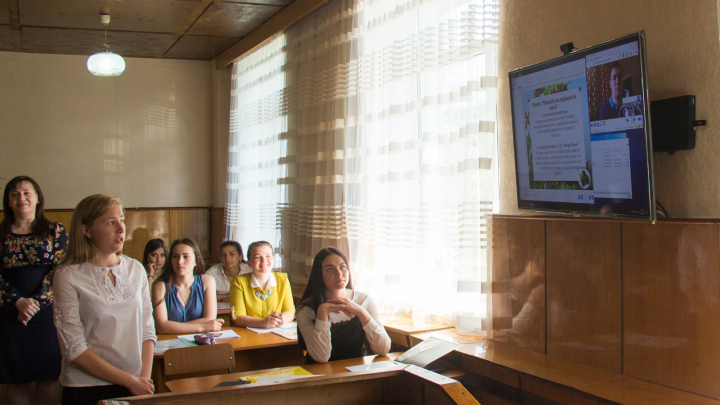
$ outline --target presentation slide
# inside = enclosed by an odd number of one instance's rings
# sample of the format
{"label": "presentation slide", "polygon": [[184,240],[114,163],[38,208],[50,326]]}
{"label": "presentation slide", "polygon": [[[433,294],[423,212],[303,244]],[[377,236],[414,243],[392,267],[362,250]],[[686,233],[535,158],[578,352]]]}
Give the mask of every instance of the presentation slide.
{"label": "presentation slide", "polygon": [[522,102],[526,133],[525,142],[518,142],[517,149],[520,153],[527,154],[527,159],[518,163],[524,166],[527,161],[527,169],[522,168],[519,173],[527,173],[527,177],[523,175],[519,181],[523,198],[531,199],[536,198],[548,201],[570,202],[592,204],[592,170],[589,123],[587,108],[587,94],[584,65],[580,60],[579,69],[569,69],[563,82],[551,81],[541,76],[528,75],[517,82],[516,102]]}
{"label": "presentation slide", "polygon": [[532,141],[534,180],[539,181],[579,181],[579,175],[585,167],[584,131],[582,124],[582,101],[580,89],[572,89],[559,93],[535,98],[530,100],[529,116],[530,120],[530,134]]}

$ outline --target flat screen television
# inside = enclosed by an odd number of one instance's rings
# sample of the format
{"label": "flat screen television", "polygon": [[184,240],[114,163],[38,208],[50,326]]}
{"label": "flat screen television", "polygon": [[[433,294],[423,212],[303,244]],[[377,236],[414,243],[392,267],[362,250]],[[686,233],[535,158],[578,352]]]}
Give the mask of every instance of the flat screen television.
{"label": "flat screen television", "polygon": [[518,203],[518,209],[575,215],[655,221],[656,216],[653,177],[650,107],[648,99],[645,33],[642,31],[546,61],[509,72]]}

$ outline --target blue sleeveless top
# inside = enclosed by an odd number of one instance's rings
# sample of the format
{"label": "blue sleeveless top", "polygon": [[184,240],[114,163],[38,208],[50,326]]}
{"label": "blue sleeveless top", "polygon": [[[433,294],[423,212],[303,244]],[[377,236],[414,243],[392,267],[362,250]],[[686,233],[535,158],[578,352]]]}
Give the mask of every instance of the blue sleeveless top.
{"label": "blue sleeveless top", "polygon": [[191,289],[191,293],[188,302],[187,307],[183,307],[182,303],[177,296],[177,288],[173,283],[169,283],[169,291],[166,300],[167,313],[169,321],[182,322],[186,322],[201,318],[203,314],[204,292],[204,288],[201,275],[196,275]]}

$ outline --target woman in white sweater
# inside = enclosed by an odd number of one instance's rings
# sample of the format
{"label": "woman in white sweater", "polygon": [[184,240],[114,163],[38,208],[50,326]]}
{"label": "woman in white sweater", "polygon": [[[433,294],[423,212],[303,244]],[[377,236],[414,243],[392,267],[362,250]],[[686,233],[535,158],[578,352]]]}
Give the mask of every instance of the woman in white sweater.
{"label": "woman in white sweater", "polygon": [[300,346],[309,353],[305,363],[319,362],[320,363],[364,356],[372,352],[384,357],[390,350],[391,341],[381,322],[378,311],[372,299],[366,294],[353,290],[351,276],[347,260],[343,253],[332,247],[327,247],[319,252],[315,257],[307,286],[297,310],[298,337]]}
{"label": "woman in white sweater", "polygon": [[67,252],[54,277],[54,316],[62,354],[60,382],[63,387],[62,404],[96,404],[99,400],[136,395],[151,394],[155,391],[150,376],[156,337],[146,271],[140,262],[121,254],[125,236],[124,215],[120,201],[114,197],[103,195],[93,195],[82,200],[73,213]]}

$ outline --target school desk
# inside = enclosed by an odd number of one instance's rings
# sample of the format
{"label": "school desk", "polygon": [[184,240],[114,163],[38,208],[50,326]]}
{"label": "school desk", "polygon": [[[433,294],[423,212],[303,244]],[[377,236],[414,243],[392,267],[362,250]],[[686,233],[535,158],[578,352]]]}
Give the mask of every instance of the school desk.
{"label": "school desk", "polygon": [[[304,356],[296,340],[289,340],[272,333],[259,334],[242,327],[224,327],[223,329],[233,329],[241,338],[219,340],[218,343],[228,343],[232,345],[235,351],[236,367],[232,370],[236,372],[247,371],[265,368],[281,367],[304,364]],[[156,386],[156,392],[166,392],[165,382],[167,381],[163,360],[164,354],[155,354],[154,357],[152,378]],[[178,338],[176,334],[169,335],[158,335],[158,340],[165,340]]]}

